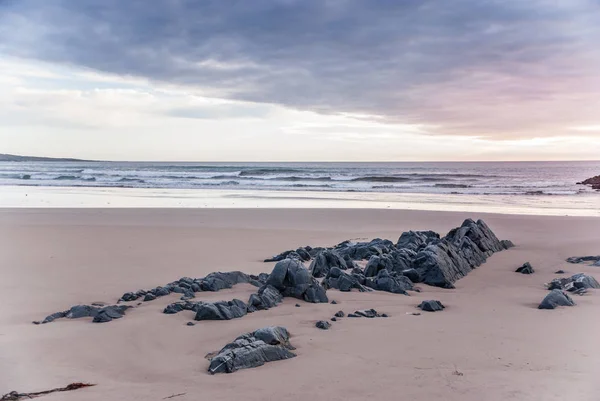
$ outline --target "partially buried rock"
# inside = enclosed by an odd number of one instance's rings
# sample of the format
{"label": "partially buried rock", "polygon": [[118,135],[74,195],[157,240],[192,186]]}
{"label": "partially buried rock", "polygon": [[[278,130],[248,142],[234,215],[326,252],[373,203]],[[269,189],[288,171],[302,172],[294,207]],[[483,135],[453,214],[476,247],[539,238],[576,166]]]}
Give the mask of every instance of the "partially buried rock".
{"label": "partially buried rock", "polygon": [[215,356],[210,359],[210,365],[208,370],[211,374],[222,373],[231,373],[241,369],[252,368],[264,365],[264,363],[292,358],[297,356],[289,350],[295,349],[289,342],[289,333],[286,328],[277,326],[275,327],[267,327],[240,336],[220,350]]}
{"label": "partially buried rock", "polygon": [[534,273],[534,269],[533,268],[529,262],[525,262],[521,267],[517,268],[515,272],[525,274],[530,274]]}
{"label": "partially buried rock", "polygon": [[556,290],[554,289],[565,290],[577,294],[582,295],[586,293],[588,289],[600,289],[600,284],[594,277],[581,273],[566,278],[556,278],[551,281],[548,285],[548,290]]}
{"label": "partially buried rock", "polygon": [[339,311],[337,312],[336,312],[334,316],[337,317],[344,317],[345,315],[343,311]]}
{"label": "partially buried rock", "polygon": [[193,322],[187,322],[187,324],[185,325],[189,326],[193,326],[196,324]]}
{"label": "partially buried rock", "polygon": [[354,318],[360,317],[373,318],[380,317],[384,317],[385,314],[380,314],[374,309],[369,309],[367,310],[358,310],[353,313],[348,314],[347,316],[350,317],[356,317]]}
{"label": "partially buried rock", "polygon": [[98,307],[87,305],[77,305],[66,311],[54,313],[48,316],[41,322],[33,322],[37,324],[41,323],[43,324],[51,322],[57,319],[63,318],[76,319],[86,317],[92,317],[94,323],[105,323],[123,317],[127,309],[132,308],[129,306],[121,305]]}
{"label": "partially buried rock", "polygon": [[331,326],[331,324],[330,323],[326,321],[320,320],[321,321],[317,321],[315,325],[318,328],[324,330],[328,330]]}
{"label": "partially buried rock", "polygon": [[441,311],[446,307],[439,301],[437,300],[426,300],[417,306],[421,309],[421,310],[430,312]]}
{"label": "partially buried rock", "polygon": [[571,299],[567,293],[563,291],[558,289],[554,289],[545,297],[538,307],[538,309],[554,309],[558,306],[574,306],[575,302]]}
{"label": "partially buried rock", "polygon": [[558,270],[554,273],[557,274],[564,274],[567,273],[563,270]]}

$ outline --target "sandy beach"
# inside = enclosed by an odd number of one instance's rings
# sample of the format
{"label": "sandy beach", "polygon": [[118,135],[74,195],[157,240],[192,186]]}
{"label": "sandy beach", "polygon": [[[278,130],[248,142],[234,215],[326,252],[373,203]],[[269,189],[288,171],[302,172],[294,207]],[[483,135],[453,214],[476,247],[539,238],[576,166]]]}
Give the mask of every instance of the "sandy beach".
{"label": "sandy beach", "polygon": [[[597,400],[600,352],[598,312],[600,291],[574,297],[578,306],[547,311],[536,309],[558,268],[571,273],[585,272],[600,278],[600,268],[565,263],[567,257],[600,253],[599,218],[392,210],[307,209],[0,209],[0,395],[12,390],[39,391],[80,381],[98,384],[91,388],[45,396],[46,400],[159,400],[181,393],[175,400],[333,400],[504,400]],[[363,293],[328,290],[328,296],[340,304],[310,304],[287,297],[278,307],[229,321],[201,322],[191,328],[185,325],[194,317],[191,311],[169,316],[161,313],[164,306],[178,299],[175,293],[128,311],[125,318],[106,324],[92,324],[89,319],[62,320],[37,327],[30,322],[75,305],[101,301],[113,304],[124,292],[166,284],[183,276],[200,277],[215,271],[270,272],[274,264],[261,261],[282,251],[304,245],[330,246],[348,239],[387,238],[395,242],[404,230],[433,230],[444,234],[467,218],[482,218],[500,238],[513,240],[517,247],[493,255],[485,264],[456,283],[456,289],[448,290],[421,285],[422,292],[406,296],[381,292]],[[230,374],[208,375],[205,354],[217,350],[241,334],[269,325],[287,326],[298,357]],[[386,319],[343,319],[327,331],[314,328],[315,320],[327,320],[339,309],[347,313],[371,307],[391,315]],[[246,299],[256,288],[240,284],[232,289],[196,295],[198,300]],[[440,299],[448,308],[441,313],[409,314],[424,299]],[[537,273],[524,276],[513,271],[528,260]]]}

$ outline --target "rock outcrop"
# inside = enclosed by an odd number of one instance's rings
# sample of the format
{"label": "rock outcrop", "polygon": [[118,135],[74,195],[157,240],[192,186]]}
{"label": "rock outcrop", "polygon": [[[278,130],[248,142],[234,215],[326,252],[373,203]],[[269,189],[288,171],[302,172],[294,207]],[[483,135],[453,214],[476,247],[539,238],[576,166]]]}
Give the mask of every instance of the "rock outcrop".
{"label": "rock outcrop", "polygon": [[284,259],[276,264],[266,283],[277,289],[284,297],[293,297],[313,303],[325,303],[329,301],[327,297],[325,289],[321,285],[310,273],[298,259]]}
{"label": "rock outcrop", "polygon": [[372,278],[366,279],[366,285],[375,290],[389,292],[391,293],[408,295],[407,291],[412,290],[413,288],[413,284],[409,278],[401,274],[399,274],[393,271],[391,272],[387,270],[380,270],[376,277]]}
{"label": "rock outcrop", "polygon": [[232,373],[241,369],[253,368],[261,366],[269,362],[293,358],[295,355],[291,350],[295,349],[289,342],[289,333],[286,328],[277,326],[275,327],[267,327],[239,336],[235,340],[224,347],[211,358],[208,370],[210,374],[225,373]]}
{"label": "rock outcrop", "polygon": [[329,272],[325,279],[322,282],[322,286],[326,289],[332,288],[337,289],[343,292],[348,292],[355,289],[361,292],[367,292],[372,290],[365,286],[366,279],[362,273],[358,273],[348,274],[339,269],[334,267]]}
{"label": "rock outcrop", "polygon": [[195,309],[196,313],[194,320],[198,321],[205,320],[229,320],[245,316],[248,312],[248,307],[243,301],[236,299],[229,301],[223,301],[211,303],[199,303]]}
{"label": "rock outcrop", "polygon": [[592,187],[592,189],[599,190],[600,190],[600,175],[593,177],[577,183],[578,184],[584,185],[588,185]]}
{"label": "rock outcrop", "polygon": [[78,305],[72,307],[68,310],[54,313],[48,316],[42,321],[34,321],[33,324],[44,324],[52,322],[57,319],[63,318],[76,319],[86,317],[91,317],[93,318],[92,322],[97,323],[105,323],[123,317],[127,309],[132,307],[124,305],[105,306],[101,307],[90,305]]}
{"label": "rock outcrop", "polygon": [[515,270],[515,272],[525,274],[532,274],[534,273],[534,269],[533,268],[529,262],[527,262]]}
{"label": "rock outcrop", "polygon": [[559,306],[573,306],[576,304],[567,293],[559,289],[553,289],[543,300],[538,307],[538,309],[554,309]]}
{"label": "rock outcrop", "polygon": [[344,270],[348,269],[348,266],[346,260],[334,250],[324,250],[318,254],[312,262],[309,269],[312,273],[313,277],[319,278],[327,276],[331,268],[335,267]]}
{"label": "rock outcrop", "polygon": [[552,280],[548,285],[548,290],[553,290],[557,289],[566,291],[581,295],[585,293],[589,289],[600,289],[600,284],[594,277],[581,273],[579,273],[567,278],[557,278]]}

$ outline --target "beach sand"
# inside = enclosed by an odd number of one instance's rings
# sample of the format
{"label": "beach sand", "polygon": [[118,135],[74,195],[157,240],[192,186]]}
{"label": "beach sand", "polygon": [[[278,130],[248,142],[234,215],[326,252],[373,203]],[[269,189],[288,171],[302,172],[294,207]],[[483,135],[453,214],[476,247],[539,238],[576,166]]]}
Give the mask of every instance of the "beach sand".
{"label": "beach sand", "polygon": [[[161,400],[171,395],[185,393],[174,400],[367,400],[566,400],[599,400],[600,349],[598,312],[600,305],[600,289],[574,298],[578,306],[549,311],[535,309],[547,292],[544,286],[559,268],[571,273],[586,272],[600,278],[600,269],[565,263],[566,257],[600,253],[600,219],[588,217],[550,217],[391,210],[249,209],[0,209],[0,393],[40,391],[79,381],[95,383],[95,387],[45,396],[43,400]],[[30,322],[74,305],[99,301],[113,303],[125,292],[166,284],[183,276],[200,277],[214,271],[270,272],[274,264],[261,262],[266,257],[301,245],[328,246],[349,239],[388,238],[395,242],[403,231],[430,229],[444,234],[467,218],[483,218],[500,238],[514,240],[516,248],[496,254],[449,290],[420,285],[423,291],[406,296],[380,292],[368,293],[328,291],[328,296],[340,304],[310,304],[288,298],[278,307],[230,321],[201,322],[191,328],[185,325],[194,317],[191,311],[168,316],[160,312],[165,305],[178,299],[174,294],[129,310],[125,318],[105,324],[92,324],[89,319],[63,320],[37,327]],[[208,375],[206,354],[219,349],[240,334],[269,325],[282,325],[289,329],[298,357],[227,375]],[[390,315],[387,319],[342,319],[326,331],[315,329],[315,320],[328,319],[339,309],[347,313],[371,307]],[[228,291],[197,294],[197,300],[246,300],[256,288],[241,284]],[[423,299],[440,299],[448,308],[442,312],[409,315]],[[513,270],[528,260],[537,273],[523,276]]]}

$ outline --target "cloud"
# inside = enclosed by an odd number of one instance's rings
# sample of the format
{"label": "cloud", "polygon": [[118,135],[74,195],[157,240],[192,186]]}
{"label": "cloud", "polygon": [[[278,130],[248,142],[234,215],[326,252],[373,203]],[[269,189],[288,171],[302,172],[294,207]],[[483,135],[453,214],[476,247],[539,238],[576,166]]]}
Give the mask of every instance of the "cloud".
{"label": "cloud", "polygon": [[[404,0],[278,0],[226,1],[156,0],[150,6],[146,0],[6,0],[0,3],[0,52],[13,56],[87,68],[101,72],[184,86],[201,95],[277,105],[328,114],[343,113],[362,114],[380,122],[436,126],[429,134],[474,136],[492,139],[509,139],[569,135],[570,127],[599,125],[600,89],[600,8],[596,0]],[[173,113],[202,119],[203,115],[183,108]],[[592,131],[579,131],[578,135],[593,135]]]}

